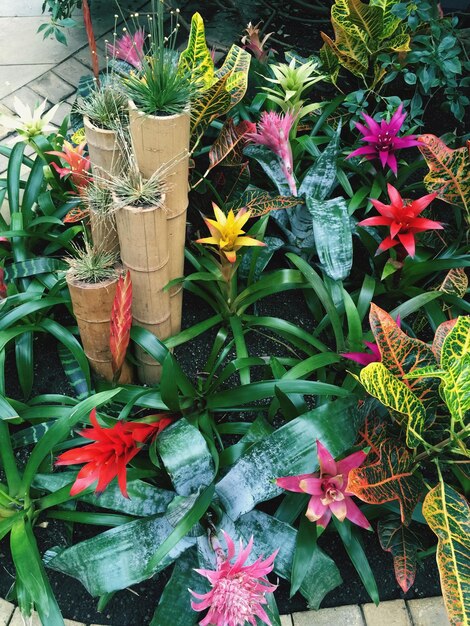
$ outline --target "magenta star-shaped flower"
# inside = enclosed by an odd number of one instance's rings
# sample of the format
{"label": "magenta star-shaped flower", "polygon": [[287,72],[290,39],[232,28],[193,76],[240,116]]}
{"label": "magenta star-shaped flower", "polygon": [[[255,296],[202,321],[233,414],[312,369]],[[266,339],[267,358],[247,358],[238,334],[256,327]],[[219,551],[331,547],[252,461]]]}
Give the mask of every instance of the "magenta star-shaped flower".
{"label": "magenta star-shaped flower", "polygon": [[397,136],[400,131],[407,114],[402,112],[403,106],[401,103],[391,118],[389,122],[383,119],[379,123],[363,112],[361,114],[367,124],[364,125],[358,122],[354,125],[363,134],[361,141],[366,142],[368,145],[359,148],[350,153],[347,158],[351,158],[355,156],[364,156],[367,160],[379,159],[383,168],[387,166],[397,175],[397,161],[395,152],[400,149],[419,145],[415,135],[409,135],[401,137]]}

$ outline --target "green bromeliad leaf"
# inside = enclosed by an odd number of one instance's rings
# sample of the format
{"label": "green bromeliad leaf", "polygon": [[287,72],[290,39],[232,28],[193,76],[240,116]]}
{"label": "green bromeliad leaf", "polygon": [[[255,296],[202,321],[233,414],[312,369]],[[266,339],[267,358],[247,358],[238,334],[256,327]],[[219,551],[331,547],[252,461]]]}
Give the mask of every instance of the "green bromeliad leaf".
{"label": "green bromeliad leaf", "polygon": [[378,306],[372,303],[369,316],[370,326],[380,351],[382,364],[394,375],[407,386],[420,401],[431,415],[439,400],[438,391],[438,381],[408,380],[405,376],[419,368],[436,365],[436,360],[432,348],[427,344],[417,339],[410,337],[403,332],[392,317]]}
{"label": "green bromeliad leaf", "polygon": [[381,445],[379,453],[381,458],[376,462],[350,471],[347,490],[366,502],[372,504],[381,504],[398,500],[400,507],[402,523],[409,525],[413,511],[419,499],[424,486],[422,479],[413,473],[413,460],[406,448],[396,446],[392,441],[388,440]]}
{"label": "green bromeliad leaf", "polygon": [[444,339],[440,352],[440,367],[427,367],[418,369],[407,375],[407,378],[421,377],[426,380],[434,378],[442,379],[440,390],[453,419],[465,426],[467,414],[470,410],[470,316],[461,316]]}
{"label": "green bromeliad leaf", "polygon": [[407,385],[395,376],[380,362],[373,362],[362,369],[358,379],[369,394],[376,398],[385,406],[406,417],[407,434],[406,435],[407,445],[412,448],[416,448],[423,441],[422,434],[426,419],[426,411],[424,406],[417,396],[411,391]]}
{"label": "green bromeliad leaf", "polygon": [[418,549],[422,548],[422,543],[418,534],[409,527],[404,526],[399,518],[395,516],[390,516],[380,520],[377,529],[381,547],[386,551],[391,552],[394,562],[395,578],[405,594],[414,583],[416,573],[417,561],[417,553]]}
{"label": "green bromeliad leaf", "polygon": [[178,71],[191,77],[191,82],[196,85],[201,92],[211,87],[215,79],[215,69],[211,54],[206,43],[204,23],[203,19],[197,11],[192,17],[190,31],[187,48],[181,53],[178,64]]}
{"label": "green bromeliad leaf", "polygon": [[453,626],[470,624],[470,512],[468,503],[465,498],[442,481],[428,493],[423,504],[423,514],[430,527],[438,538],[437,561],[440,575],[441,587],[450,622]]}
{"label": "green bromeliad leaf", "polygon": [[[264,555],[266,557],[278,548],[279,550],[274,563],[274,571],[283,578],[289,580],[291,576],[295,549],[297,532],[291,526],[260,511],[254,510],[240,518],[236,523],[237,530],[247,542],[251,536],[255,536],[254,550],[258,556]],[[304,579],[300,587],[300,591],[307,601],[309,608],[318,609],[322,600],[327,593],[340,585],[342,581],[340,573],[334,561],[315,543],[312,547],[310,564]]]}

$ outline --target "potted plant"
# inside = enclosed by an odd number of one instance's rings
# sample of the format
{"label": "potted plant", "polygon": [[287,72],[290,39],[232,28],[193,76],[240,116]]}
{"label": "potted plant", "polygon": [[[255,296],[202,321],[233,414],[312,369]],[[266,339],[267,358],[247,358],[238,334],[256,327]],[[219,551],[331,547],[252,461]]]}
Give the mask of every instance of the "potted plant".
{"label": "potted plant", "polygon": [[[96,249],[87,242],[84,249],[75,248],[76,252],[75,256],[66,259],[70,267],[66,274],[66,279],[70,294],[74,314],[76,318],[84,350],[93,371],[99,376],[109,381],[113,380],[112,358],[110,348],[110,327],[111,315],[117,284],[121,271],[116,262],[117,258],[115,254]],[[130,383],[132,379],[132,370],[128,363],[124,362],[119,379],[122,384]]]}
{"label": "potted plant", "polygon": [[[148,179],[144,178],[130,158],[129,162],[120,175],[112,178],[108,183],[113,195],[113,201],[123,266],[130,271],[133,288],[133,320],[135,324],[148,330],[161,340],[168,338],[172,333],[170,314],[170,294],[163,289],[169,281],[169,254],[167,216],[164,175],[160,169]],[[161,366],[137,346],[138,375],[141,382],[145,384],[154,384],[160,380]]]}
{"label": "potted plant", "polygon": [[87,144],[94,175],[105,179],[118,172],[122,166],[122,157],[120,145],[120,137],[123,129],[127,124],[127,99],[115,80],[109,80],[105,85],[93,89],[90,94],[76,105],[77,111],[83,115],[83,119]]}
{"label": "potted plant", "polygon": [[105,186],[93,180],[85,189],[82,195],[83,200],[89,211],[90,226],[94,250],[111,254],[115,256],[119,256],[119,241],[116,226],[115,216],[112,210],[113,204],[112,192]]}

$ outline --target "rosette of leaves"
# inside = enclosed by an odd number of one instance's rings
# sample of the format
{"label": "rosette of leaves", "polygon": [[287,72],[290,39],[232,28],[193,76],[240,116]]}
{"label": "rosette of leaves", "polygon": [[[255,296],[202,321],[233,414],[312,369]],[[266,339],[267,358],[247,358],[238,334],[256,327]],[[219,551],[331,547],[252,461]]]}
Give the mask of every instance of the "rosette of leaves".
{"label": "rosette of leaves", "polygon": [[377,55],[386,52],[406,52],[410,50],[410,37],[402,25],[402,21],[392,13],[392,9],[395,4],[394,0],[370,0],[369,5],[358,0],[335,0],[331,13],[331,21],[335,37],[333,41],[326,33],[321,33],[324,44],[320,52],[320,56],[325,69],[331,77],[332,82],[336,82],[341,66],[356,76],[371,82],[372,86],[378,83],[383,77],[384,73],[377,61]]}
{"label": "rosette of leaves", "polygon": [[[351,472],[347,489],[369,504],[399,503],[400,518],[384,520],[379,529],[382,546],[394,555],[396,578],[403,589],[407,590],[414,580],[419,542],[410,523],[425,490],[421,470],[430,475],[430,465],[454,467],[454,462],[469,462],[468,440],[470,425],[470,316],[464,316],[442,323],[437,329],[432,346],[405,334],[385,311],[372,304],[370,319],[371,328],[381,355],[381,361],[371,363],[362,369],[358,378],[368,393],[388,409],[389,419],[367,423],[362,438],[372,448],[367,463]],[[468,535],[470,516],[467,502],[452,486],[444,483],[439,469],[440,482],[424,498],[423,513],[430,526],[439,538],[438,559],[443,594],[452,623],[462,623],[469,618],[468,573],[470,558]],[[465,488],[468,478],[455,470],[459,488]]]}

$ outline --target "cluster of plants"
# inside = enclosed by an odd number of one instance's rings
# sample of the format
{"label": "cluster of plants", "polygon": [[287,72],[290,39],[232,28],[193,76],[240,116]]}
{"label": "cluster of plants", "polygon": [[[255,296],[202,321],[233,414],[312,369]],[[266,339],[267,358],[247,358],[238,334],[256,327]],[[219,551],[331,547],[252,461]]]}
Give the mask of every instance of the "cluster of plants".
{"label": "cluster of plants", "polygon": [[[194,14],[184,52],[179,53],[179,15],[175,10],[164,23],[163,3],[157,1],[152,18],[135,16],[108,49],[113,61],[91,88],[82,86],[72,129],[68,118],[55,130],[42,104],[32,111],[18,101],[15,117],[1,120],[19,132],[23,141],[0,152],[10,159],[6,178],[0,181],[0,256],[0,538],[9,544],[16,577],[9,594],[26,616],[36,609],[43,625],[64,626],[47,574],[48,568],[79,579],[103,610],[116,593],[173,567],[150,626],[281,624],[274,594],[280,577],[314,609],[342,582],[338,564],[324,549],[333,533],[338,536],[372,601],[379,603],[379,589],[362,540],[366,532],[376,532],[383,550],[391,553],[397,583],[406,594],[423,559],[436,558],[450,623],[463,624],[469,620],[469,529],[470,307],[468,301],[468,224],[470,220],[470,136],[424,125],[421,97],[443,87],[450,102],[463,86],[460,35],[455,19],[443,17],[427,2],[335,0],[331,14],[332,32],[322,34],[323,48],[307,59],[290,50],[282,56],[268,49],[269,36],[250,24],[240,45],[233,45],[219,64],[206,44],[203,17]],[[113,235],[120,210],[153,211],[162,228],[180,188],[166,180],[185,163],[189,166],[189,204],[184,276],[168,274],[159,292],[161,302],[180,289],[201,307],[202,320],[167,334],[147,328],[135,316],[137,289]],[[136,121],[188,116],[188,149],[146,176],[137,162]],[[97,339],[87,340],[73,297],[71,277],[89,288],[114,282],[108,318],[101,326],[102,352],[92,355]],[[35,372],[41,364],[36,335],[50,334],[73,393],[36,393]],[[59,519],[73,529],[83,524],[97,527],[90,539],[58,545],[41,554],[34,534],[39,523]],[[113,133],[113,160],[98,168],[89,127]],[[157,384],[137,384],[143,356],[159,366]],[[268,313],[285,300],[293,311],[287,318]],[[193,344],[200,353],[201,365],[181,358]],[[451,112],[462,121],[466,101],[461,96]],[[401,78],[417,92],[401,101]],[[454,40],[432,52],[442,32]],[[423,538],[426,525],[435,533],[433,544]]]}

